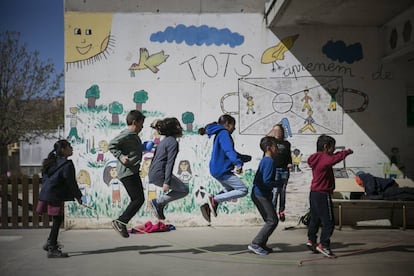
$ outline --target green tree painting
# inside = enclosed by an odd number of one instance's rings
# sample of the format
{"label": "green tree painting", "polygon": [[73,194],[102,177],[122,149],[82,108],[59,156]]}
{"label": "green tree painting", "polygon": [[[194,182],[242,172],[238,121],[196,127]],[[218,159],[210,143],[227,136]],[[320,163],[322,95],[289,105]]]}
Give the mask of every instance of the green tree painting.
{"label": "green tree painting", "polygon": [[144,90],[139,90],[141,91],[136,91],[134,94],[133,100],[136,105],[136,109],[142,112],[142,105],[144,102],[145,104],[148,99],[148,93]]}
{"label": "green tree painting", "polygon": [[193,131],[194,114],[191,112],[187,111],[182,114],[182,121],[186,126],[186,130],[189,131]]}
{"label": "green tree painting", "polygon": [[119,114],[122,114],[124,110],[122,104],[116,101],[115,101],[109,104],[109,113],[113,114],[112,115],[112,120],[111,124],[114,125],[119,125]]}
{"label": "green tree painting", "polygon": [[88,89],[87,89],[85,94],[85,98],[87,98],[88,102],[87,106],[89,107],[87,108],[95,108],[96,106],[96,100],[99,99],[100,95],[99,85],[93,85]]}

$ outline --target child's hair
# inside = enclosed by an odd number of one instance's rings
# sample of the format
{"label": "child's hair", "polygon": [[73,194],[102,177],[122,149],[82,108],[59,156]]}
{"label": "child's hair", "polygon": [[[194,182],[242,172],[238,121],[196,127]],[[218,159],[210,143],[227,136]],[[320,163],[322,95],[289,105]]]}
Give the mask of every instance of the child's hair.
{"label": "child's hair", "polygon": [[260,142],[260,146],[261,150],[265,153],[268,147],[271,147],[273,145],[277,146],[277,139],[274,137],[268,136],[264,136],[266,137],[261,138]]}
{"label": "child's hair", "polygon": [[131,110],[128,114],[126,118],[126,121],[127,125],[132,125],[133,121],[139,122],[145,119],[145,116],[138,110]]}
{"label": "child's hair", "polygon": [[324,151],[325,146],[335,147],[336,142],[334,138],[330,136],[323,134],[318,137],[317,144],[317,151],[320,152]]}
{"label": "child's hair", "polygon": [[63,157],[64,155],[64,150],[71,145],[67,140],[63,139],[62,140],[58,140],[54,145],[54,149],[48,154],[47,158],[43,160],[42,167],[42,173],[47,173],[48,169],[55,165],[58,157]]}
{"label": "child's hair", "polygon": [[155,128],[161,135],[168,136],[178,136],[182,134],[182,128],[178,119],[174,117],[169,117],[171,118],[166,118],[162,120],[157,121],[155,127]]}
{"label": "child's hair", "polygon": [[[214,122],[207,125],[216,124],[224,125],[227,124],[233,124],[233,126],[236,122],[235,118],[232,116],[228,114],[224,114],[220,116],[217,122]],[[199,134],[202,135],[206,134],[206,127],[201,127],[203,128],[199,128],[198,131]]]}
{"label": "child's hair", "polygon": [[281,132],[281,136],[282,134],[281,140],[284,140],[285,138],[285,130],[282,124],[280,123],[276,124],[274,127],[278,126],[279,128],[280,126]]}

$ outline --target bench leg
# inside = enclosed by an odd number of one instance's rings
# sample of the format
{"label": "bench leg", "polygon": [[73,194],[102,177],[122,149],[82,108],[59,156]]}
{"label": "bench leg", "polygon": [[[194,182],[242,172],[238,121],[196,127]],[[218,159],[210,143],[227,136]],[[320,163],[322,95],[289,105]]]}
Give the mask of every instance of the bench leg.
{"label": "bench leg", "polygon": [[338,206],[338,225],[340,231],[342,227],[342,206],[340,203]]}

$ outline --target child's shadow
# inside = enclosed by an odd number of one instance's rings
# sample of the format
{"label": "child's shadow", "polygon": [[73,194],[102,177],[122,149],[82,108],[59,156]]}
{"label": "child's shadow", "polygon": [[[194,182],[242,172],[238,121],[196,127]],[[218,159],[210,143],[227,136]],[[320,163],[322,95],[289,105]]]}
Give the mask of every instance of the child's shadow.
{"label": "child's shadow", "polygon": [[87,255],[102,254],[113,253],[127,251],[134,251],[149,250],[158,248],[163,247],[170,247],[170,245],[160,245],[156,246],[127,246],[111,248],[94,250],[85,251],[81,251],[69,252],[67,253],[71,256],[78,256]]}

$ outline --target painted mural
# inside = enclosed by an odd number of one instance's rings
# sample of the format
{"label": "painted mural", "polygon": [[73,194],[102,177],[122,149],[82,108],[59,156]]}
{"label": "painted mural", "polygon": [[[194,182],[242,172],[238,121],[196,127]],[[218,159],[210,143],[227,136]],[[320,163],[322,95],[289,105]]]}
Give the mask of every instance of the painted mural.
{"label": "painted mural", "polygon": [[[258,145],[261,138],[277,123],[282,123],[287,138],[292,144],[293,167],[288,191],[287,218],[295,221],[307,208],[307,196],[311,174],[306,162],[307,156],[314,152],[317,136],[323,133],[333,135],[340,141],[347,131],[346,114],[364,112],[369,105],[368,94],[347,80],[356,75],[354,67],[364,61],[363,43],[346,44],[344,37],[334,41],[328,37],[319,40],[314,57],[306,63],[297,61],[292,51],[307,44],[301,32],[292,32],[278,38],[263,26],[260,14],[245,14],[242,20],[235,15],[176,15],[65,13],[65,57],[66,67],[65,90],[65,125],[66,137],[74,146],[74,161],[85,207],[72,203],[66,204],[69,227],[95,227],[108,224],[111,219],[119,215],[130,201],[116,172],[116,160],[108,150],[108,142],[126,126],[125,117],[130,109],[141,110],[146,117],[140,136],[142,141],[151,141],[156,145],[163,137],[151,127],[158,120],[168,117],[177,117],[184,128],[184,136],[180,140],[180,151],[173,172],[190,187],[189,196],[168,205],[165,211],[171,222],[192,225],[205,224],[198,209],[205,202],[207,194],[220,192],[221,185],[210,176],[208,167],[212,141],[198,134],[198,129],[215,120],[223,113],[231,114],[236,117],[236,130],[233,134],[236,150],[253,156],[253,160],[245,165],[241,178],[250,190],[258,163],[262,154]],[[218,218],[212,223],[223,224],[256,223],[259,218],[249,195],[232,202],[220,204]],[[148,182],[148,170],[154,151],[150,149],[142,154],[141,176],[147,202],[134,219],[140,221],[155,219],[148,201],[160,195],[161,189]]]}

